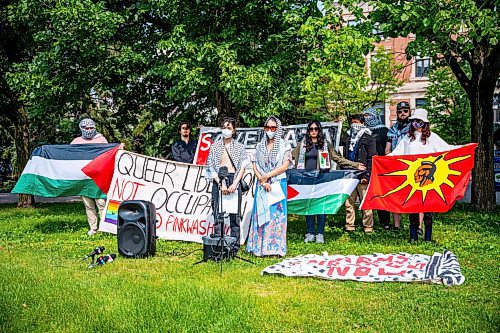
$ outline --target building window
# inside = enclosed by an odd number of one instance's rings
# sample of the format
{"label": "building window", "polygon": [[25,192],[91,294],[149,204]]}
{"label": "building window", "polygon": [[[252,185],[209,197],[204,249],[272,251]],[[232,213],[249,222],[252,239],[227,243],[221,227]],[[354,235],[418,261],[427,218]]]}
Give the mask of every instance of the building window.
{"label": "building window", "polygon": [[358,26],[356,25],[360,24],[360,20],[359,20],[353,19],[355,20],[348,20],[348,24],[346,25],[351,26]]}
{"label": "building window", "polygon": [[426,106],[427,104],[427,99],[425,98],[416,98],[415,100],[415,104],[416,108],[422,108]]}
{"label": "building window", "polygon": [[374,105],[374,106],[378,111],[383,124],[385,125],[386,124],[385,109],[385,102],[376,102]]}
{"label": "building window", "polygon": [[419,78],[426,77],[428,76],[430,64],[430,60],[429,58],[425,58],[423,59],[417,58],[415,62],[415,68],[416,66],[415,73],[415,77]]}

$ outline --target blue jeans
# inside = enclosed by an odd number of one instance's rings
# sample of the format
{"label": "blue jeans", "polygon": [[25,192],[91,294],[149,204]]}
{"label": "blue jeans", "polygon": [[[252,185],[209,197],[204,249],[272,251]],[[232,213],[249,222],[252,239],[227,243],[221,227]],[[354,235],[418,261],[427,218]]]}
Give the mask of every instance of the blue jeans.
{"label": "blue jeans", "polygon": [[[312,235],[320,234],[324,234],[325,225],[326,221],[326,215],[322,214],[318,214],[320,215],[307,215],[306,217],[307,231],[308,234],[314,234]],[[317,233],[315,233],[315,219],[317,216],[317,222],[318,226],[317,229]]]}

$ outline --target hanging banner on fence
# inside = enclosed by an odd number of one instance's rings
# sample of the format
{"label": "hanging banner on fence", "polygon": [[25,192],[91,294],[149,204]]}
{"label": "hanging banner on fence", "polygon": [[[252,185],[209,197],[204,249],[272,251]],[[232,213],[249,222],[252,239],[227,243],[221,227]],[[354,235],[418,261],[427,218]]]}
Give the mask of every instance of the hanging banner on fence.
{"label": "hanging banner on fence", "polygon": [[[157,236],[162,239],[191,241],[202,243],[202,236],[207,236],[213,233],[213,218],[211,204],[211,193],[212,183],[203,177],[204,167],[164,160],[121,150],[116,155],[114,172],[107,198],[105,209],[100,224],[100,231],[116,233],[117,229],[118,208],[121,202],[127,200],[145,200],[153,203],[156,207],[157,229]],[[245,240],[247,235],[253,203],[254,173],[249,170],[243,177],[252,189],[243,195],[241,207],[242,212],[241,231],[241,241]],[[226,223],[226,234],[229,234],[229,225]]]}
{"label": "hanging banner on fence", "polygon": [[447,286],[460,285],[464,282],[465,278],[461,273],[460,266],[456,257],[452,252],[446,250],[442,253],[435,253],[431,256],[419,254],[411,255],[407,253],[391,254],[374,254],[358,256],[354,255],[319,255],[311,254],[287,259],[264,269],[260,274],[276,274],[291,277],[316,277],[331,280],[349,280],[365,282],[429,282],[447,285]]}
{"label": "hanging banner on fence", "polygon": [[[201,127],[197,148],[194,159],[194,163],[198,165],[206,165],[211,144],[221,139],[221,129],[214,127]],[[261,139],[264,134],[263,128],[237,128],[237,141],[241,142],[245,147],[247,154],[252,154],[257,144]],[[302,124],[298,125],[284,126],[284,138],[294,149],[303,138],[306,132],[307,124]],[[339,146],[342,122],[322,122],[323,130],[325,137],[334,147],[337,151]]]}

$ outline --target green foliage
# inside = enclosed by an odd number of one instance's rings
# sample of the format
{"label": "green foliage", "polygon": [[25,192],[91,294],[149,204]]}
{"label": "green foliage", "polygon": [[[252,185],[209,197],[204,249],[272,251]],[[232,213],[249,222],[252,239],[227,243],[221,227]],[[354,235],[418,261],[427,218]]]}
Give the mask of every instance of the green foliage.
{"label": "green foliage", "polygon": [[303,218],[291,217],[288,224],[288,257],[311,253],[349,254],[390,253],[401,252],[431,254],[448,248],[456,254],[466,279],[464,285],[450,288],[439,285],[412,283],[363,283],[351,281],[327,281],[311,278],[289,278],[259,275],[262,269],[281,260],[274,258],[252,258],[257,265],[235,260],[224,264],[221,276],[218,264],[210,263],[192,266],[202,256],[201,252],[190,253],[201,248],[201,244],[159,240],[156,257],[138,260],[118,258],[112,263],[90,270],[86,269],[87,263],[80,259],[98,245],[106,246],[106,253],[116,252],[116,235],[100,234],[90,238],[85,234],[88,228],[83,205],[79,203],[66,204],[41,204],[35,209],[18,209],[9,204],[0,207],[0,331],[5,332],[166,332],[221,332],[225,331],[272,332],[348,332],[352,331],[387,332],[494,332],[500,323],[497,315],[500,298],[498,280],[500,272],[498,264],[500,219],[499,210],[489,214],[473,210],[467,205],[457,205],[452,212],[437,215],[434,230],[435,243],[408,244],[408,220],[404,218],[401,232],[385,232],[377,223],[375,233],[368,235],[360,231],[350,234],[343,233],[344,213],[329,217],[325,238],[326,244],[303,244],[305,225]]}
{"label": "green foliage", "polygon": [[445,141],[451,144],[465,144],[471,142],[470,117],[470,102],[464,90],[447,67],[435,68],[431,69],[429,76],[430,84],[427,90],[426,95],[428,102],[426,108],[429,112],[429,118],[432,125],[432,130],[439,134]]}
{"label": "green foliage", "polygon": [[366,56],[373,51],[373,44],[375,39],[368,24],[363,24],[354,27],[346,26],[342,19],[342,10],[334,4],[325,3],[325,15],[320,18],[310,18],[301,29],[301,36],[309,51],[307,62],[303,64],[302,69],[304,74],[303,87],[305,99],[305,109],[310,110],[324,120],[361,112],[365,108],[387,100],[390,93],[395,91],[402,83],[394,76],[401,68],[394,63],[394,55],[381,47],[376,49],[371,55],[371,65],[369,69],[366,63]]}

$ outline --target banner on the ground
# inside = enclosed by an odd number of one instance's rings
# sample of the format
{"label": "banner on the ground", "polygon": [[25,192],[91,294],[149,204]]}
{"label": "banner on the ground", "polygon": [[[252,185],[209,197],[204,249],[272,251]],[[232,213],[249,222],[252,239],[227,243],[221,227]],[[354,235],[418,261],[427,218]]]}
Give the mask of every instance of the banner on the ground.
{"label": "banner on the ground", "polygon": [[276,274],[291,277],[314,277],[331,280],[349,280],[365,282],[431,282],[449,286],[462,284],[465,279],[461,272],[460,266],[456,257],[452,252],[446,250],[442,253],[435,253],[431,256],[420,254],[411,255],[407,253],[392,254],[348,255],[318,255],[312,254],[286,259],[281,262],[265,268],[260,274]]}
{"label": "banner on the ground", "polygon": [[[100,231],[116,233],[117,229],[118,208],[121,202],[127,200],[145,200],[155,204],[157,221],[156,225],[157,236],[164,239],[202,242],[202,237],[213,233],[213,218],[211,204],[211,195],[212,183],[203,176],[204,167],[159,159],[121,150],[116,155],[113,178],[107,196],[106,206],[100,224]],[[245,240],[247,235],[253,203],[254,174],[249,170],[243,177],[251,187],[250,191],[243,195],[242,202],[241,241]],[[229,221],[227,221],[225,231],[229,235]]]}
{"label": "banner on the ground", "polygon": [[[197,148],[194,159],[194,163],[198,165],[206,165],[211,144],[222,138],[221,129],[214,127],[201,127]],[[241,142],[245,147],[247,154],[252,154],[255,150],[256,145],[260,142],[264,133],[263,128],[259,127],[260,128],[237,128],[237,141]],[[301,124],[299,125],[284,126],[284,140],[294,148],[304,138],[308,124]],[[342,122],[322,122],[323,130],[326,140],[332,144],[336,150],[338,150],[340,139]]]}
{"label": "banner on the ground", "polygon": [[302,215],[332,214],[336,214],[340,209],[359,183],[359,179],[363,173],[362,171],[338,171],[320,172],[316,170],[310,171],[293,169],[287,171],[288,186],[287,191],[288,196],[287,201],[287,207],[288,213]]}
{"label": "banner on the ground", "polygon": [[92,198],[99,198],[104,197],[104,194],[96,184],[82,169],[104,154],[114,153],[118,148],[118,143],[110,144],[86,144],[44,145],[36,148],[32,153],[30,158],[12,192],[17,193],[29,194],[47,197],[74,196],[84,196]]}
{"label": "banner on the ground", "polygon": [[453,150],[429,154],[394,156],[373,156],[371,177],[367,191],[360,209],[379,209],[399,213],[438,212],[447,212],[452,208],[455,202],[463,197],[469,183],[471,171],[474,166],[474,155],[477,144],[470,144]]}

